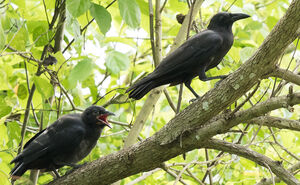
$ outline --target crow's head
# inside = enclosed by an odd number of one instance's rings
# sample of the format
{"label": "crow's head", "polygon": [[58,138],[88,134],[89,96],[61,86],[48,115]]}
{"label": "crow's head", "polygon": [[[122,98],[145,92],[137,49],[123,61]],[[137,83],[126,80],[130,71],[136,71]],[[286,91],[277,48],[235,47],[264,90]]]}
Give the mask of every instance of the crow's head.
{"label": "crow's head", "polygon": [[114,113],[108,111],[102,107],[100,106],[96,106],[95,105],[88,107],[82,114],[82,118],[85,123],[90,124],[95,124],[103,126],[108,126],[110,129],[111,127],[111,126],[108,122],[107,117],[111,115],[114,115]]}
{"label": "crow's head", "polygon": [[233,23],[238,20],[243,19],[250,17],[249,15],[241,13],[236,13],[220,12],[213,16],[208,26],[208,29],[225,28],[229,28],[231,29]]}

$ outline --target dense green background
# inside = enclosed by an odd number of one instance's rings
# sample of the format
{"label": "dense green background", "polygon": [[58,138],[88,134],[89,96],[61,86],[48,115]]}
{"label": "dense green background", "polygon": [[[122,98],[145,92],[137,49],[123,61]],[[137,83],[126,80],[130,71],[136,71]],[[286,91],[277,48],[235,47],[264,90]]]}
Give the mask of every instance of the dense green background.
{"label": "dense green background", "polygon": [[[40,76],[36,76],[38,62],[26,60],[17,53],[40,59],[45,45],[49,43],[53,44],[52,38],[57,28],[57,24],[49,31],[49,22],[54,14],[55,1],[51,0],[40,1],[36,0],[6,0],[1,4],[0,13],[0,155],[0,184],[4,185],[9,184],[9,172],[12,167],[9,163],[17,153],[19,143],[21,139],[21,129],[29,93],[28,87],[35,83],[37,88],[32,100],[38,122],[45,127],[53,122],[61,115],[72,111],[79,112],[95,102],[99,105],[106,105],[108,110],[115,112],[117,116],[110,118],[130,125],[136,117],[144,102],[145,98],[138,101],[128,101],[123,94],[131,81],[135,79],[141,72],[151,72],[154,68],[149,37],[149,15],[148,0],[118,0],[106,9],[113,0],[66,0],[66,13],[65,34],[63,39],[62,50],[52,55],[58,60],[56,65],[48,66],[49,70],[56,71],[60,83],[67,92],[77,110],[72,107],[69,100],[58,85],[53,85],[50,75],[46,72]],[[237,22],[232,29],[235,36],[234,45],[217,69],[213,69],[208,72],[208,76],[227,74],[236,70],[256,50],[273,27],[284,14],[289,4],[289,0],[226,0],[222,1],[212,0],[206,0],[202,5],[201,11],[196,19],[196,24],[199,29],[205,28],[211,16],[219,11],[244,12],[253,17]],[[276,160],[282,161],[285,168],[298,161],[296,157],[288,154],[285,149],[297,156],[300,151],[299,133],[294,131],[273,129],[273,137],[268,128],[251,125],[240,143],[244,145],[250,144],[250,148]],[[233,155],[226,154],[218,160],[218,165],[211,169],[214,182],[218,184],[252,184],[270,175],[268,170],[246,159]],[[177,23],[176,18],[177,13],[187,14],[189,8],[187,2],[183,0],[168,0],[162,14],[162,49],[163,57],[167,54],[173,41],[176,36],[181,25]],[[104,155],[120,150],[128,133],[129,126],[114,125],[113,129],[105,129],[103,135],[96,147],[84,161],[92,161]],[[157,131],[175,115],[164,96],[162,95],[140,135],[142,139],[147,138]],[[190,166],[189,170],[201,180],[206,171],[205,154],[203,149],[189,152],[186,156],[186,160],[179,156],[167,162],[176,164],[194,162],[200,162]],[[262,81],[259,91],[250,99],[253,104],[259,101],[264,101],[270,97],[273,89],[277,87],[280,80],[275,81],[274,77]],[[173,184],[176,179],[161,169],[138,184]],[[296,49],[296,41],[288,49],[280,61],[280,66],[292,70],[296,67],[296,61],[292,57]],[[300,116],[300,106],[295,106],[293,112],[283,109],[275,111],[270,115],[297,120]],[[204,82],[194,80],[192,85],[199,94],[203,94],[213,87],[216,81]],[[31,110],[27,131],[24,140],[28,141],[39,129]],[[240,137],[241,132],[229,132],[216,137],[230,142],[235,141]],[[189,106],[189,100],[194,97],[188,90],[184,89],[182,108]],[[177,102],[179,87],[168,87],[173,102]],[[43,184],[53,179],[49,173],[42,173],[39,178],[38,183]],[[198,184],[185,172],[182,179],[189,184]],[[29,171],[16,183],[20,184],[29,183]],[[138,174],[122,180],[121,184],[125,184],[142,175]],[[208,150],[209,158],[213,159],[219,151]],[[176,173],[183,168],[179,165],[175,165],[169,169]],[[277,95],[287,94],[288,86],[284,86]],[[96,20],[85,30],[81,30],[92,18]],[[241,124],[233,130],[242,130],[246,126]],[[244,105],[243,110],[253,106],[249,102]],[[70,168],[64,167],[58,171],[64,173]],[[55,97],[52,106],[49,102],[51,97]],[[74,42],[63,52],[66,47],[74,38]],[[294,58],[299,59],[299,52]],[[296,85],[294,91],[300,90]],[[8,46],[17,50],[13,51]],[[191,35],[196,33],[192,30]]]}

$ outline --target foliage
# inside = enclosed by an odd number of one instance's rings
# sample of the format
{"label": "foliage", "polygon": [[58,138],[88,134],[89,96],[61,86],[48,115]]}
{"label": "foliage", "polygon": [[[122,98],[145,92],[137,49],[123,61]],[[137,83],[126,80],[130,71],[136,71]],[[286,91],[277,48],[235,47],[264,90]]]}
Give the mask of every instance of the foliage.
{"label": "foliage", "polygon": [[[107,106],[108,110],[115,112],[116,116],[112,119],[126,124],[126,126],[115,124],[112,130],[105,130],[95,149],[83,162],[92,161],[108,154],[118,151],[123,148],[123,141],[127,137],[128,131],[145,102],[146,98],[138,101],[129,101],[123,91],[144,72],[151,72],[154,68],[150,42],[149,15],[148,0],[119,0],[115,2],[111,0],[94,1],[90,0],[66,0],[66,13],[65,26],[61,50],[53,52],[57,30],[62,22],[56,21],[51,25],[58,5],[64,1],[14,0],[5,0],[0,6],[0,104],[0,184],[9,184],[9,173],[13,166],[9,162],[16,156],[21,138],[21,130],[27,103],[34,83],[36,87],[32,100],[32,105],[27,126],[27,131],[24,138],[25,143],[41,128],[45,128],[63,114],[80,111],[93,103]],[[219,11],[243,12],[249,14],[253,17],[234,24],[233,31],[235,38],[234,45],[217,69],[213,69],[207,72],[208,76],[232,73],[254,53],[277,22],[284,14],[289,4],[289,0],[263,0],[227,0],[223,1],[209,0],[202,3],[201,18],[197,16],[195,23],[199,29],[205,28],[211,16]],[[299,132],[263,127],[255,125],[240,124],[230,132],[215,137],[230,142],[236,142],[241,138],[240,143],[275,160],[282,161],[285,168],[296,162],[298,158],[285,151],[296,154],[300,152]],[[269,171],[253,162],[235,155],[224,154],[211,170],[212,181],[217,184],[252,184],[270,176]],[[189,9],[188,2],[181,0],[168,0],[162,12],[162,54],[166,57],[181,25],[175,20],[178,13],[186,14]],[[201,180],[206,172],[207,165],[196,163],[216,158],[219,151],[209,150],[206,159],[204,148],[187,153],[185,161],[181,156],[171,159],[167,164],[179,164],[168,168],[178,174],[183,168],[182,163],[193,163],[188,170]],[[152,135],[167,123],[175,115],[165,96],[161,96],[139,137],[144,139]],[[278,84],[281,79],[269,78],[262,81],[260,87],[253,97],[243,105],[242,109],[248,109],[258,102],[267,100],[271,96],[288,94],[288,86],[283,86],[280,90]],[[300,47],[295,41],[286,51],[279,62],[281,68],[297,69]],[[137,184],[171,184],[175,182],[175,178],[161,169]],[[300,106],[295,106],[293,111],[281,109],[272,112],[271,115],[289,119],[298,120],[300,115]],[[202,95],[214,86],[217,81],[201,82],[197,78],[191,85]],[[189,100],[194,97],[188,90],[184,90],[181,110],[189,105]],[[167,88],[173,102],[177,102],[179,86]],[[48,173],[42,173],[38,180],[38,185],[49,182],[54,178]],[[46,66],[41,62],[50,54],[57,59],[57,64]],[[198,184],[186,170],[182,175],[184,181],[188,184]],[[15,183],[22,184],[29,182],[29,171]],[[143,174],[137,174],[122,180],[121,184],[128,183]],[[233,109],[246,99],[242,97],[228,109]],[[64,167],[58,171],[64,173],[70,168]],[[299,86],[294,86],[294,91],[300,90]],[[271,94],[278,89],[278,94]],[[196,33],[194,28],[190,34]],[[209,178],[204,181],[209,184]],[[94,17],[95,21],[89,23]]]}

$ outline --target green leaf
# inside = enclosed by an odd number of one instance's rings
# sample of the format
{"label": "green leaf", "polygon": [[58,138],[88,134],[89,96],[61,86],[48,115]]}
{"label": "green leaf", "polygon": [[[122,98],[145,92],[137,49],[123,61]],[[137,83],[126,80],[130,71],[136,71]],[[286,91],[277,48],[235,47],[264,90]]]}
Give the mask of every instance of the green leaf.
{"label": "green leaf", "polygon": [[24,100],[22,99],[26,99],[28,92],[26,87],[25,84],[20,84],[18,87],[17,91],[17,95],[20,99]]}
{"label": "green leaf", "polygon": [[66,3],[68,11],[72,14],[73,17],[78,17],[84,13],[89,9],[90,5],[90,1],[88,0],[67,0],[67,5]]}
{"label": "green leaf", "polygon": [[35,76],[34,79],[33,79],[37,90],[42,96],[45,100],[46,99],[52,96],[54,92],[53,86],[51,85],[49,81],[43,78]]}
{"label": "green leaf", "polygon": [[22,51],[26,50],[25,49],[25,47],[28,41],[28,32],[26,27],[22,27],[19,31],[15,33],[11,32],[8,35],[8,39],[6,39],[10,41],[10,46],[11,46],[16,49]]}
{"label": "green leaf", "polygon": [[117,51],[111,51],[108,55],[106,59],[106,63],[105,64],[108,70],[114,74],[116,74],[123,70],[124,70],[128,69],[130,62],[130,61],[127,55],[124,54]]}
{"label": "green leaf", "polygon": [[135,0],[118,0],[119,8],[120,13],[123,19],[129,26],[133,28],[137,28],[140,25],[141,15],[140,9],[138,5]]}
{"label": "green leaf", "polygon": [[48,30],[48,26],[46,25],[42,25],[37,27],[33,30],[33,41],[34,41],[36,46],[43,46],[47,44],[50,39],[49,35],[50,31]]}
{"label": "green leaf", "polygon": [[1,104],[3,105],[0,105],[0,118],[1,118],[7,115],[11,112],[12,108],[12,107],[5,105]]}
{"label": "green leaf", "polygon": [[7,123],[7,133],[9,140],[7,144],[9,147],[13,147],[13,140],[15,139],[19,141],[20,139],[20,135],[21,129],[17,122],[15,121]]}
{"label": "green leaf", "polygon": [[112,19],[110,13],[103,7],[99,5],[92,3],[91,7],[90,8],[90,12],[93,17],[94,17],[99,27],[99,28],[103,34],[106,34],[107,30],[108,32],[111,26],[111,23]]}
{"label": "green leaf", "polygon": [[69,88],[72,89],[76,87],[77,82],[81,82],[88,78],[91,74],[95,66],[93,62],[90,58],[86,58],[82,60],[72,69],[68,78]]}
{"label": "green leaf", "polygon": [[4,31],[2,27],[1,20],[0,23],[0,49],[1,51],[3,47],[4,47],[6,39]]}

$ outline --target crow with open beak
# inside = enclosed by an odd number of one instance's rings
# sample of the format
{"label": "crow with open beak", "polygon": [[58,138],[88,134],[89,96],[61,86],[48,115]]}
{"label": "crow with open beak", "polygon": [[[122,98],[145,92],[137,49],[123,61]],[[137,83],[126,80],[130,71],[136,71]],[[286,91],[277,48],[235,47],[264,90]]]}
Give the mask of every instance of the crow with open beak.
{"label": "crow with open beak", "polygon": [[82,114],[68,114],[61,117],[47,128],[39,132],[26,143],[22,152],[13,159],[10,163],[15,163],[15,166],[10,173],[11,175],[12,181],[14,181],[21,177],[28,169],[39,169],[43,171],[54,171],[57,176],[60,176],[55,170],[65,165],[74,167],[78,166],[77,163],[89,154],[96,144],[104,127],[107,126],[111,128],[107,120],[107,117],[114,114],[99,106],[90,106]]}

